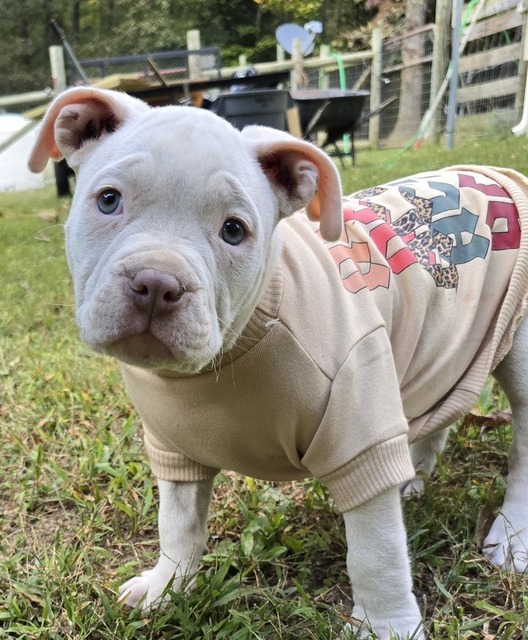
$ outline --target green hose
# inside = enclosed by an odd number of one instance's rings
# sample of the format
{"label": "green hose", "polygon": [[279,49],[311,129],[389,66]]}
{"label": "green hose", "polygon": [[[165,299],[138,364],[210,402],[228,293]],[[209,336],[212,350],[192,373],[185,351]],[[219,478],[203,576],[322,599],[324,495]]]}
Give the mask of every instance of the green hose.
{"label": "green hose", "polygon": [[480,0],[471,0],[465,8],[462,17],[462,34],[464,34],[470,22],[471,15],[471,11],[476,3],[477,4]]}

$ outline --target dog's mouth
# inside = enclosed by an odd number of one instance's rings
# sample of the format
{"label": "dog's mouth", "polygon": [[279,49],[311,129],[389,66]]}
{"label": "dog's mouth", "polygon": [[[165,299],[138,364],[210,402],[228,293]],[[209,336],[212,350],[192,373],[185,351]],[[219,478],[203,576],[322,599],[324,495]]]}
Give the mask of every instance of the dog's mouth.
{"label": "dog's mouth", "polygon": [[200,367],[190,362],[188,358],[175,347],[170,348],[160,339],[148,332],[127,336],[106,344],[99,346],[97,350],[115,358],[124,363],[142,368],[160,371],[166,370],[184,374],[195,373]]}
{"label": "dog's mouth", "polygon": [[199,286],[201,280],[207,281],[205,275],[201,278],[186,275],[180,278],[172,275],[176,268],[163,270],[151,267],[127,271],[125,275],[114,271],[92,284],[77,307],[77,322],[82,339],[95,351],[109,355],[124,363],[156,372],[169,371],[176,375],[195,375],[212,360],[222,347],[222,340],[212,298],[212,291]]}

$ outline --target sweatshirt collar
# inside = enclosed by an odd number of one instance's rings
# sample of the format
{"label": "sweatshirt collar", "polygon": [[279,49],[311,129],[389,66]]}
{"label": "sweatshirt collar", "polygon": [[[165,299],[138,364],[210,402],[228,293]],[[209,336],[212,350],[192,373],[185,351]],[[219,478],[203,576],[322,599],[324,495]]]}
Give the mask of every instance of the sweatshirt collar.
{"label": "sweatshirt collar", "polygon": [[[230,363],[248,351],[265,337],[265,336],[278,319],[283,289],[283,276],[281,267],[278,264],[258,304],[249,320],[235,344],[229,351],[224,354],[220,362],[220,366]],[[202,372],[209,370],[209,364]]]}

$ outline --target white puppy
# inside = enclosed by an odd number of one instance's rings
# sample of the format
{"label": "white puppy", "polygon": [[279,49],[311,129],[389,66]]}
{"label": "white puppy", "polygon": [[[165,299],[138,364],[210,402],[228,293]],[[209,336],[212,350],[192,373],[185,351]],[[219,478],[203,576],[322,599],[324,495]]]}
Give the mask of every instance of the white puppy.
{"label": "white puppy", "polygon": [[151,108],[124,94],[78,87],[59,96],[49,108],[29,164],[34,171],[42,170],[49,158],[65,157],[77,174],[77,186],[66,230],[67,257],[74,281],[78,323],[83,339],[94,349],[120,359],[127,388],[145,425],[145,441],[160,488],[160,557],[156,566],[124,584],[120,593],[127,603],[147,607],[160,598],[170,580],[177,589],[185,575],[195,573],[206,541],[206,522],[214,475],[222,468],[270,480],[292,480],[316,475],[326,484],[345,521],[348,550],[347,565],[354,591],[353,616],[383,639],[423,635],[421,616],[413,591],[400,504],[400,486],[414,486],[415,468],[430,472],[448,426],[472,406],[488,374],[493,371],[511,401],[516,429],[505,503],[486,540],[486,551],[497,566],[523,572],[528,567],[528,322],[523,322],[528,286],[527,244],[528,186],[523,176],[504,169],[457,167],[403,180],[342,199],[338,175],[332,162],[314,146],[271,129],[250,126],[240,133],[212,113],[188,107]]}

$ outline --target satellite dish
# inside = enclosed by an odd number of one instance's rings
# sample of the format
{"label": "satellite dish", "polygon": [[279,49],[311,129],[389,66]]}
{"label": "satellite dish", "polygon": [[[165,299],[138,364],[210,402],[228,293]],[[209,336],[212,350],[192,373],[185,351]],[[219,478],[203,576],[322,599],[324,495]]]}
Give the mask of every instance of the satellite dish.
{"label": "satellite dish", "polygon": [[304,29],[309,33],[314,35],[322,33],[323,29],[323,25],[321,22],[317,21],[310,21],[304,25]]}
{"label": "satellite dish", "polygon": [[303,56],[308,55],[313,52],[315,45],[315,31],[311,32],[296,24],[290,23],[279,26],[276,30],[275,35],[280,45],[285,51],[291,55],[293,52],[293,44],[295,40],[299,40],[301,43],[301,52]]}

